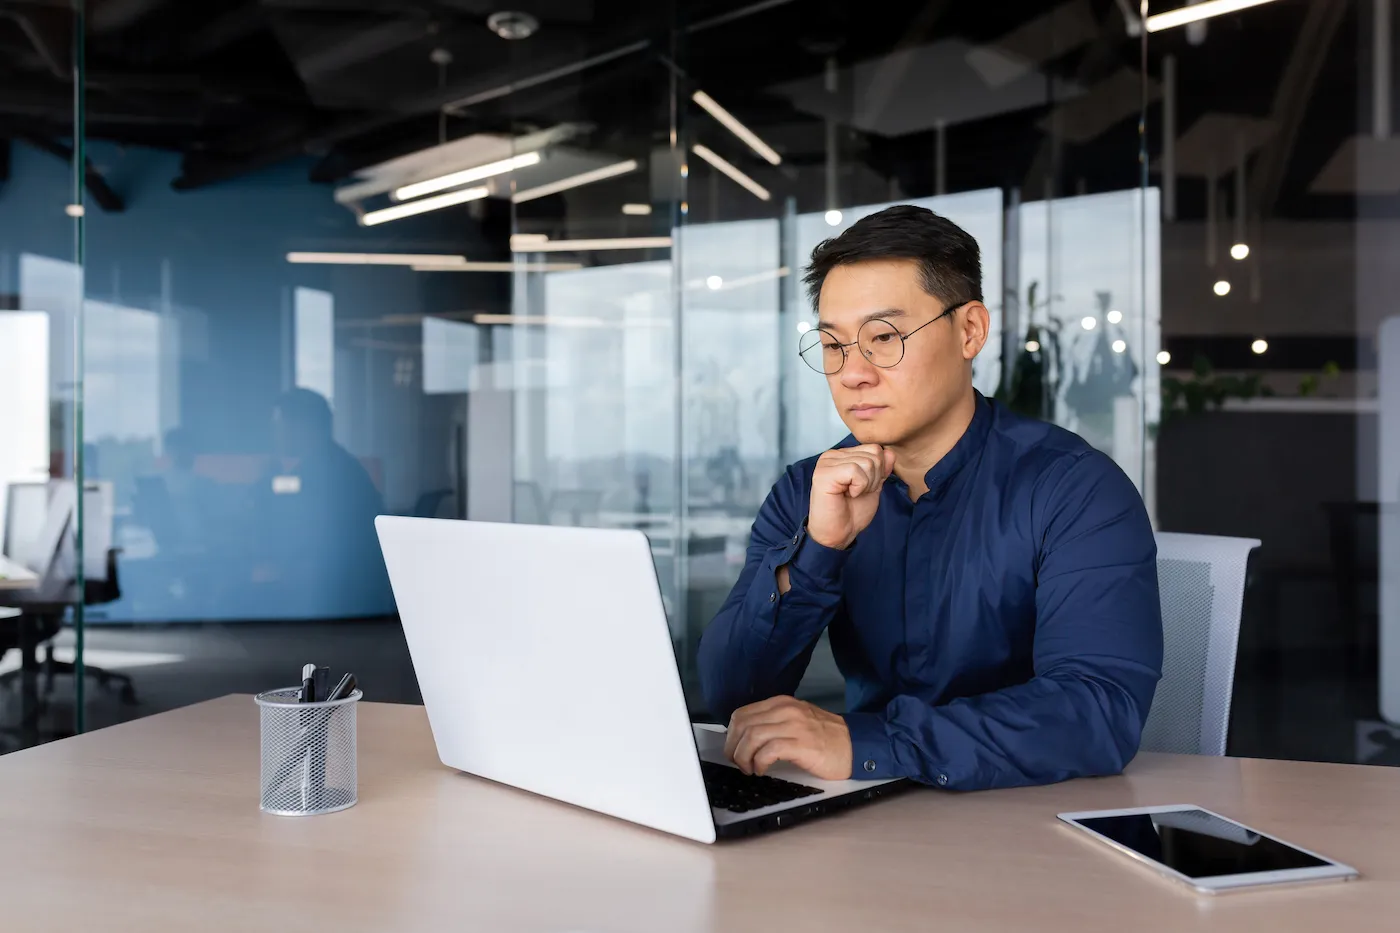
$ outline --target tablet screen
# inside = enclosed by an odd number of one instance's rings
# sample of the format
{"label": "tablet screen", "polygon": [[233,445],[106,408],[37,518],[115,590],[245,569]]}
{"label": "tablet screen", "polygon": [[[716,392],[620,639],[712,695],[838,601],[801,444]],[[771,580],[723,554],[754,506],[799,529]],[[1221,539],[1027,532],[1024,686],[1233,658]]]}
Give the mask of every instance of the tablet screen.
{"label": "tablet screen", "polygon": [[1180,810],[1163,812],[1086,818],[1074,822],[1192,879],[1325,866],[1330,863],[1239,825],[1200,810]]}

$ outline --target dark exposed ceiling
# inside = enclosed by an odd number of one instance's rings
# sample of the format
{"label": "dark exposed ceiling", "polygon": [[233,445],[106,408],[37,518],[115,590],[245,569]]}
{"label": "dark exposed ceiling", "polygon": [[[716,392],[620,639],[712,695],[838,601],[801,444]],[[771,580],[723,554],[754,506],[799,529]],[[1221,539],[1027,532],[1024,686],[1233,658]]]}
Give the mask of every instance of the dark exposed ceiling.
{"label": "dark exposed ceiling", "polygon": [[[1057,191],[1118,189],[1138,182],[1139,44],[1125,30],[1121,3],[1111,0],[1001,0],[971,4],[940,0],[765,0],[117,0],[87,0],[85,30],[86,129],[90,137],[179,151],[184,159],[177,189],[222,182],[295,157],[312,156],[311,181],[331,182],[388,158],[474,132],[518,133],[571,121],[589,126],[593,146],[641,156],[666,143],[672,124],[672,92],[702,87],[784,153],[786,173],[770,169],[726,136],[722,151],[780,189],[807,167],[818,177],[825,156],[823,71],[834,56],[844,83],[862,87],[861,101],[832,96],[846,154],[905,192],[932,188],[934,122],[947,120],[947,177],[951,190],[989,185],[1022,186],[1033,196],[1051,179]],[[1206,43],[1191,45],[1182,29],[1151,38],[1148,97],[1156,102],[1163,54],[1179,58],[1179,131],[1183,137],[1205,116],[1267,121],[1277,131],[1250,156],[1259,167],[1258,193],[1279,211],[1308,214],[1337,210],[1338,199],[1308,195],[1308,187],[1331,155],[1357,132],[1359,4],[1342,0],[1287,0],[1212,22]],[[74,21],[68,0],[0,0],[0,136],[63,147],[72,135]],[[527,40],[506,41],[487,28],[487,17],[503,6],[532,14],[542,27]],[[1185,171],[1181,189],[1183,215],[1202,211],[1205,185]],[[973,93],[956,82],[975,72],[983,82]],[[1149,114],[1149,138],[1157,136],[1157,103]],[[450,64],[433,63],[436,49],[449,53]]]}

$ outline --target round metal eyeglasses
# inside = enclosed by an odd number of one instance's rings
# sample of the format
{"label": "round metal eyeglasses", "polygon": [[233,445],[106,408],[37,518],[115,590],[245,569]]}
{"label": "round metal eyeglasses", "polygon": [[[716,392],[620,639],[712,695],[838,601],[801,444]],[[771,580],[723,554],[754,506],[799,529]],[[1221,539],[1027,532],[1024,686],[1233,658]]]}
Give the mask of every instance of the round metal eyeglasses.
{"label": "round metal eyeglasses", "polygon": [[828,331],[818,328],[807,331],[799,338],[799,355],[810,368],[825,375],[834,375],[843,368],[850,347],[857,346],[864,358],[877,367],[889,369],[898,364],[903,358],[905,341],[914,334],[972,302],[968,301],[948,308],[936,317],[905,334],[901,333],[890,321],[880,318],[870,319],[860,326],[855,342],[842,344]]}

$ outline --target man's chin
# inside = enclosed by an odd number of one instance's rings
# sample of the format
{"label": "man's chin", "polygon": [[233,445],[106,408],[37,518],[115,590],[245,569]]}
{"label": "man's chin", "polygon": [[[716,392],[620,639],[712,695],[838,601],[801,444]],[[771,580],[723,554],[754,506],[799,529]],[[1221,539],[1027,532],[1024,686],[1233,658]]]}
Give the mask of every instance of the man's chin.
{"label": "man's chin", "polygon": [[882,446],[889,446],[898,442],[894,432],[869,423],[856,425],[850,429],[852,434],[860,445],[874,444]]}

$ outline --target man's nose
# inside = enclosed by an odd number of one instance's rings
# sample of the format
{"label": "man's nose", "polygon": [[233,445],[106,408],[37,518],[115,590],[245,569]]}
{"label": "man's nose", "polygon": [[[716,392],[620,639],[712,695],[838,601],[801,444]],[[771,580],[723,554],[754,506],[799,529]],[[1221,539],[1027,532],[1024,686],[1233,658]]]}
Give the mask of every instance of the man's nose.
{"label": "man's nose", "polygon": [[869,361],[861,351],[859,346],[849,348],[843,367],[838,375],[841,385],[848,389],[856,389],[873,385],[879,381],[879,368]]}

